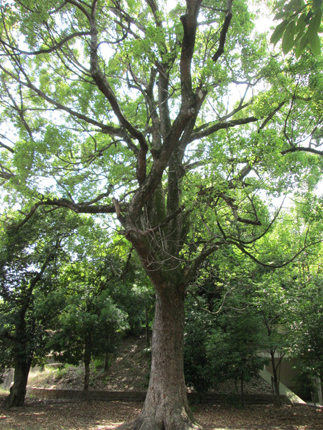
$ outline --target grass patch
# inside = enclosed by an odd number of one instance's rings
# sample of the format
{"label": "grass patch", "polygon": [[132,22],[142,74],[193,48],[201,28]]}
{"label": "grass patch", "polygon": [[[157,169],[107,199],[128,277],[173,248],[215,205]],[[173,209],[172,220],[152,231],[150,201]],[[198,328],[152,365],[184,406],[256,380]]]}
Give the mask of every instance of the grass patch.
{"label": "grass patch", "polygon": [[51,384],[49,383],[54,379],[52,378],[56,378],[60,371],[60,369],[58,369],[52,366],[46,366],[42,369],[38,368],[34,368],[30,370],[28,381],[28,385],[35,385],[40,381],[44,382],[46,386]]}

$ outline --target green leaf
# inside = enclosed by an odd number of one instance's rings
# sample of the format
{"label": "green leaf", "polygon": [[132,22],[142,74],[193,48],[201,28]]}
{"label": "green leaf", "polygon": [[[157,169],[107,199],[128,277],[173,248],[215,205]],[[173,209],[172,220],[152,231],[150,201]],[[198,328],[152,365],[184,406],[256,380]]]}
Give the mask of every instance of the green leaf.
{"label": "green leaf", "polygon": [[299,18],[297,22],[297,30],[298,34],[304,32],[306,25],[305,21],[307,14],[305,13],[303,13]]}
{"label": "green leaf", "polygon": [[291,21],[288,25],[286,29],[283,37],[282,46],[283,52],[286,54],[291,50],[294,44],[294,38],[296,29],[295,22],[293,21]]}
{"label": "green leaf", "polygon": [[270,42],[276,45],[277,43],[281,38],[289,22],[288,20],[285,20],[277,26],[274,32],[271,37]]}
{"label": "green leaf", "polygon": [[293,0],[289,3],[290,5],[292,10],[296,11],[300,9],[302,6],[303,8],[303,0]]}
{"label": "green leaf", "polygon": [[284,18],[289,15],[284,11],[281,11],[279,12],[275,15],[274,20],[279,20]]}
{"label": "green leaf", "polygon": [[322,12],[321,10],[317,10],[316,9],[315,14],[311,20],[310,21],[308,31],[308,36],[310,40],[317,34],[320,28],[322,19]]}
{"label": "green leaf", "polygon": [[277,10],[278,9],[279,9],[283,7],[285,3],[285,0],[281,0],[277,2],[275,6]]}
{"label": "green leaf", "polygon": [[309,39],[307,33],[302,37],[302,38],[299,43],[296,49],[296,58],[299,58],[302,53],[305,49],[306,47],[309,43]]}
{"label": "green leaf", "polygon": [[312,53],[316,56],[320,55],[321,49],[320,39],[318,35],[316,35],[310,39],[310,45]]}

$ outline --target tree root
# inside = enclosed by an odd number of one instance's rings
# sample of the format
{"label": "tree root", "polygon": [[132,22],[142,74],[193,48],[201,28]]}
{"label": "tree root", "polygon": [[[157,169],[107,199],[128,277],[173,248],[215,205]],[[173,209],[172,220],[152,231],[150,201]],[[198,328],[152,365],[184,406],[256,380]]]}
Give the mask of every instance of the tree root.
{"label": "tree root", "polygon": [[161,422],[157,422],[153,417],[145,418],[140,416],[132,421],[128,423],[123,424],[116,429],[121,430],[203,430],[202,426],[196,423],[191,422],[191,421],[175,419],[170,421],[165,422],[165,420]]}

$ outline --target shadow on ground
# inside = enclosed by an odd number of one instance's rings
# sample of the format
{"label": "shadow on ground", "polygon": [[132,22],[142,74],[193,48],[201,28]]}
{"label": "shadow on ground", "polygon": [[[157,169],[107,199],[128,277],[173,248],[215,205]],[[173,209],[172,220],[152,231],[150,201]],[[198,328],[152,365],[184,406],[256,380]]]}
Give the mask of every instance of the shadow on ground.
{"label": "shadow on ground", "polygon": [[[140,411],[142,404],[138,403],[91,401],[49,401],[27,398],[25,406],[21,408],[15,408],[7,410],[1,406],[6,395],[0,395],[0,430],[7,430],[112,430],[125,421],[133,419]],[[285,406],[278,408],[273,405],[257,406],[249,406],[244,409],[214,405],[197,405],[192,407],[196,419],[208,430],[323,430],[323,410],[309,406]]]}

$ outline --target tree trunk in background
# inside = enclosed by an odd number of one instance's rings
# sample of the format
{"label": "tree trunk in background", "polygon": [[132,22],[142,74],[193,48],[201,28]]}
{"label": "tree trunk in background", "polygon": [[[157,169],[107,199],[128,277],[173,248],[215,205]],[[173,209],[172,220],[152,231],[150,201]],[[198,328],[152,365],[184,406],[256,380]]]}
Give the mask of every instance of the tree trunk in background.
{"label": "tree trunk in background", "polygon": [[109,354],[110,353],[106,352],[105,351],[104,362],[103,368],[104,372],[108,372],[109,368]]}
{"label": "tree trunk in background", "polygon": [[10,393],[8,397],[4,400],[4,406],[8,408],[12,407],[16,407],[23,406],[26,394],[26,390],[29,372],[31,365],[32,359],[23,357],[18,353],[16,358],[15,356],[15,362],[14,381],[13,385],[10,389]]}
{"label": "tree trunk in background", "polygon": [[240,380],[241,397],[241,399],[243,408],[245,406],[245,402],[244,387],[244,382],[243,375]]}
{"label": "tree trunk in background", "polygon": [[148,305],[146,305],[145,308],[145,325],[146,343],[146,348],[149,349],[150,347],[150,337],[149,322]]}
{"label": "tree trunk in background", "polygon": [[90,376],[90,370],[91,356],[92,350],[91,339],[91,335],[87,336],[87,337],[85,341],[84,360],[85,375],[84,378],[84,389],[86,392],[89,388]]}
{"label": "tree trunk in background", "polygon": [[32,361],[32,354],[30,350],[30,345],[29,340],[34,334],[34,321],[31,319],[33,329],[33,333],[28,333],[26,321],[26,314],[32,302],[32,295],[33,289],[40,277],[37,276],[31,280],[30,286],[25,297],[23,297],[22,305],[15,321],[15,336],[14,340],[15,344],[14,349],[14,382],[12,388],[11,386],[9,396],[5,399],[4,406],[8,408],[23,406],[26,394],[26,390],[30,368]]}
{"label": "tree trunk in background", "polygon": [[121,425],[121,429],[142,430],[185,430],[202,428],[195,423],[188,404],[184,377],[183,364],[184,306],[184,289],[167,286],[156,293],[156,303],[152,342],[152,360],[150,380],[146,398],[143,409],[137,419],[131,423]]}
{"label": "tree trunk in background", "polygon": [[278,363],[276,366],[275,359],[275,351],[270,351],[271,357],[271,362],[273,371],[272,384],[273,393],[276,400],[278,407],[282,406],[282,404],[280,394],[280,389],[279,387],[280,383],[278,375],[278,368],[280,365],[281,361],[280,359]]}

